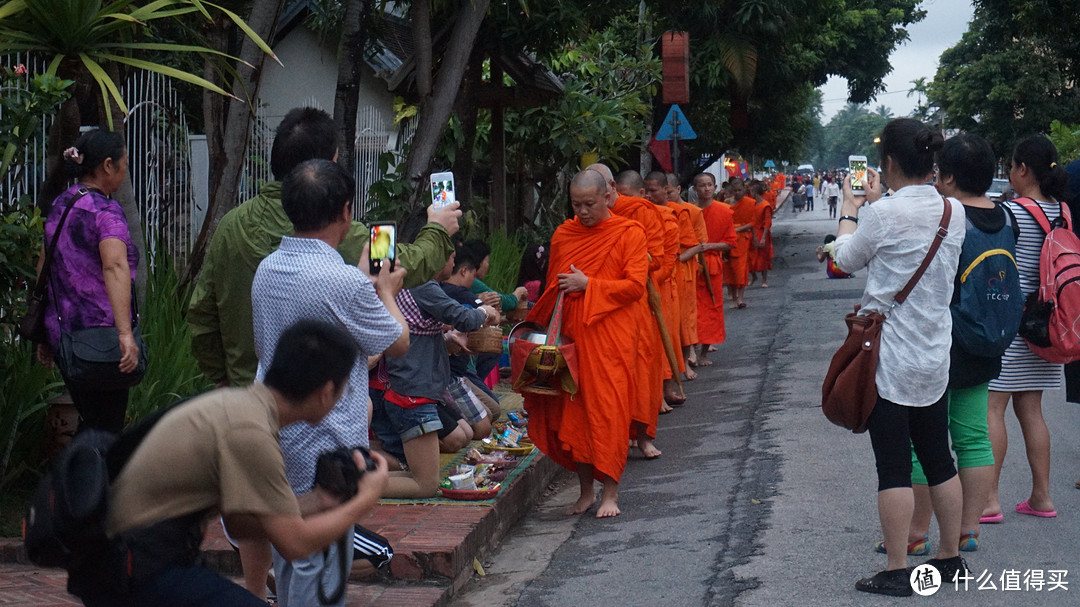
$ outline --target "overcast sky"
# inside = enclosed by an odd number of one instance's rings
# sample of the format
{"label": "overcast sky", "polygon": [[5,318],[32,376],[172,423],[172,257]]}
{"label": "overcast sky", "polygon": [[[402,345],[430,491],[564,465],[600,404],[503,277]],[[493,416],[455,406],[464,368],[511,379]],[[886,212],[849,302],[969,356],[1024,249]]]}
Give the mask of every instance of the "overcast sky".
{"label": "overcast sky", "polygon": [[[958,43],[966,31],[973,14],[973,7],[970,0],[923,0],[922,7],[927,13],[923,20],[908,27],[909,39],[895,50],[889,59],[893,69],[884,79],[885,89],[870,105],[872,109],[882,104],[890,108],[895,116],[906,116],[913,110],[917,102],[917,95],[907,96],[912,81],[920,77],[932,80],[936,72],[939,57],[942,52]],[[833,77],[820,89],[823,93],[823,124],[827,124],[833,115],[846,104],[847,92],[847,79]]]}

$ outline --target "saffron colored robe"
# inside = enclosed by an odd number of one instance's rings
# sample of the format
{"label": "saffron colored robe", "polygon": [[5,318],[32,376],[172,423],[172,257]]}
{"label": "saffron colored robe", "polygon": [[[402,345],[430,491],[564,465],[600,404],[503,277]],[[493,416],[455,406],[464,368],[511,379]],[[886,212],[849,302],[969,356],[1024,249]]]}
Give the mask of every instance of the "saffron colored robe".
{"label": "saffron colored robe", "polygon": [[[728,260],[725,264],[725,283],[737,288],[746,286],[748,282],[751,245],[754,230],[748,230],[737,233],[737,241],[734,248],[728,253]],[[751,197],[744,197],[731,206],[735,228],[745,225],[754,223],[756,200]]]}
{"label": "saffron colored robe", "polygon": [[638,372],[638,332],[635,324],[640,320],[648,268],[645,233],[638,223],[617,215],[613,215],[590,228],[585,226],[576,218],[563,223],[552,236],[546,291],[528,315],[528,320],[546,325],[550,321],[559,292],[557,274],[568,273],[572,264],[590,278],[585,291],[565,294],[563,305],[562,336],[576,345],[579,364],[578,393],[574,396],[563,394],[550,396],[526,393],[524,399],[529,416],[529,434],[536,446],[557,463],[573,471],[579,463],[594,465],[594,478],[619,480],[627,459],[631,401]]}
{"label": "saffron colored robe", "polygon": [[[772,221],[774,208],[766,199],[757,204],[755,208],[756,214],[754,224],[754,244],[753,253],[750,264],[750,271],[759,272],[771,270],[774,253],[771,234]],[[763,244],[758,243],[763,240]]]}
{"label": "saffron colored robe", "polygon": [[[720,251],[705,251],[706,265],[702,276],[707,276],[713,286],[716,299],[714,304],[703,279],[699,282],[697,291],[698,311],[698,341],[702,344],[720,344],[726,339],[723,308],[724,266]],[[734,246],[737,240],[730,207],[714,202],[701,210],[709,243],[725,243]]]}
{"label": "saffron colored robe", "polygon": [[[679,222],[675,212],[666,206],[656,205],[664,218],[665,225],[664,242],[665,252],[661,270],[657,275],[656,285],[661,296],[661,302],[664,321],[675,353],[679,372],[685,372],[685,361],[681,355],[680,307],[676,282],[675,270],[679,249]],[[661,363],[664,379],[673,379],[672,368],[666,354],[661,350]]]}
{"label": "saffron colored robe", "polygon": [[[631,404],[631,416],[634,421],[645,424],[647,436],[655,438],[659,407],[663,397],[662,387],[664,378],[663,369],[667,365],[657,323],[647,300],[647,295],[642,296],[643,305],[638,309],[639,317],[634,322],[639,333],[638,346],[638,372]],[[655,287],[658,283],[657,275],[663,273],[664,247],[664,220],[657,206],[644,198],[619,195],[610,212],[635,221],[643,227],[646,237],[646,247],[649,257],[649,275]],[[636,432],[631,427],[631,438],[637,438]]]}
{"label": "saffron colored robe", "polygon": [[[699,266],[696,256],[684,262],[676,259],[675,281],[680,310],[680,340],[683,347],[698,343],[697,336],[697,311],[696,278]],[[679,222],[679,255],[703,242],[694,228],[694,213],[700,219],[701,211],[694,204],[669,201],[666,205],[675,211]],[[700,227],[705,230],[703,220]]]}

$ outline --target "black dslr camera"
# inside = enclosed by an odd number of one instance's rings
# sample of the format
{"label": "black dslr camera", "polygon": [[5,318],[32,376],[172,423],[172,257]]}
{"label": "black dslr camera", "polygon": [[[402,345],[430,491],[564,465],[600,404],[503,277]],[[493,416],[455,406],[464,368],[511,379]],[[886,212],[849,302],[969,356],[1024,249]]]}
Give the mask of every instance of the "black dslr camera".
{"label": "black dslr camera", "polygon": [[[360,446],[351,448],[345,447],[321,453],[316,464],[315,485],[329,492],[342,499],[348,499],[356,495],[359,481],[367,471],[376,470],[376,465],[366,448]],[[365,464],[365,469],[358,469],[353,458],[353,451],[359,451],[363,456]]]}

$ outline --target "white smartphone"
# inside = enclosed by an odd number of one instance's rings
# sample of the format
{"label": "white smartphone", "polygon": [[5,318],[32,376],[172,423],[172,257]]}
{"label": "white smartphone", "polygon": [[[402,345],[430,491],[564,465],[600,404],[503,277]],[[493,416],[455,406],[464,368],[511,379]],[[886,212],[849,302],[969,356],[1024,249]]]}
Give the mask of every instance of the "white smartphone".
{"label": "white smartphone", "polygon": [[849,174],[851,181],[851,186],[853,194],[860,195],[865,195],[866,182],[867,176],[867,158],[863,155],[850,155],[848,160],[849,164]]}
{"label": "white smartphone", "polygon": [[456,201],[454,177],[452,172],[440,172],[431,174],[430,179],[432,201],[432,205],[436,208],[440,208]]}

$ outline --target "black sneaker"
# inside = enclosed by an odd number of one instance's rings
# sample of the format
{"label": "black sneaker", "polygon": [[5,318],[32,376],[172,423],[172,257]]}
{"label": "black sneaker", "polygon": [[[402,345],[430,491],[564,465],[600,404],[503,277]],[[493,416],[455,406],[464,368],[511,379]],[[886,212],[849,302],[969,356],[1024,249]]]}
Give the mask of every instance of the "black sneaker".
{"label": "black sneaker", "polygon": [[952,584],[955,580],[959,580],[968,575],[967,571],[968,569],[966,562],[961,556],[957,556],[946,559],[930,559],[923,564],[934,566],[940,573],[942,584]]}
{"label": "black sneaker", "polygon": [[861,579],[856,584],[856,590],[892,596],[910,596],[914,593],[910,583],[910,568],[895,570],[884,570],[879,572],[872,577]]}

